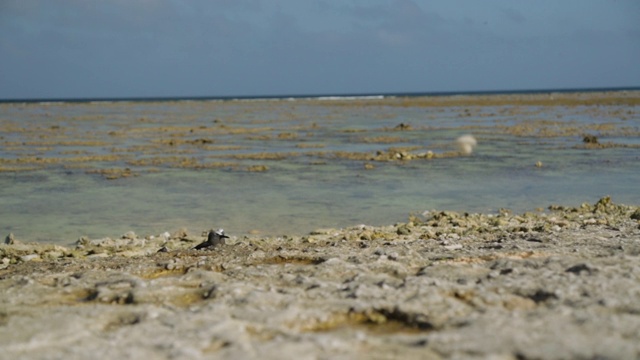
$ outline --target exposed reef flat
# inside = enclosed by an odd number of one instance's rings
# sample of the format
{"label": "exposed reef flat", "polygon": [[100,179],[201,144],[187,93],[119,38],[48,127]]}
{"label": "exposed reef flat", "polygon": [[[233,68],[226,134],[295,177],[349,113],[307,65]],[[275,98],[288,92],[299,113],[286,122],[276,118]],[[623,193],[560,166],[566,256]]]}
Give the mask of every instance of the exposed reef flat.
{"label": "exposed reef flat", "polygon": [[204,233],[191,234],[185,231],[143,237],[130,232],[116,238],[79,239],[74,247],[24,243],[10,235],[0,247],[0,345],[2,357],[28,359],[63,358],[212,358],[310,359],[397,358],[439,359],[444,358],[545,359],[639,358],[640,350],[640,207],[613,204],[608,197],[597,202],[576,207],[552,206],[546,211],[515,214],[505,210],[495,214],[473,214],[445,211],[432,211],[410,217],[408,222],[379,227],[361,225],[342,229],[320,229],[305,236],[229,238],[226,245],[205,252],[191,249],[204,239]]}
{"label": "exposed reef flat", "polygon": [[[640,91],[621,91],[617,92],[405,97],[352,100],[323,100],[301,99],[294,102],[280,100],[246,103],[212,101],[148,103],[143,102],[90,104],[0,104],[0,144],[3,148],[3,155],[0,159],[0,173],[28,172],[38,170],[61,170],[71,173],[98,174],[109,180],[124,179],[167,168],[200,170],[205,169],[223,169],[252,172],[275,171],[272,162],[292,161],[324,166],[327,161],[360,161],[367,170],[375,169],[371,162],[431,161],[465,155],[451,149],[440,140],[450,137],[450,131],[465,131],[495,141],[496,136],[541,139],[595,135],[617,140],[584,146],[580,149],[594,150],[618,147],[640,148],[635,140],[640,136],[640,130],[624,121],[637,118],[637,107],[640,103]],[[368,118],[380,127],[347,127],[354,121],[343,121],[346,111],[355,116]],[[409,118],[398,116],[399,110],[410,108],[414,111]],[[597,122],[575,122],[576,118],[598,118]],[[448,122],[435,125],[430,120],[448,118]],[[337,149],[326,144],[337,141],[343,144]],[[440,141],[426,140],[438,133]],[[461,126],[452,125],[465,119],[470,120]]]}

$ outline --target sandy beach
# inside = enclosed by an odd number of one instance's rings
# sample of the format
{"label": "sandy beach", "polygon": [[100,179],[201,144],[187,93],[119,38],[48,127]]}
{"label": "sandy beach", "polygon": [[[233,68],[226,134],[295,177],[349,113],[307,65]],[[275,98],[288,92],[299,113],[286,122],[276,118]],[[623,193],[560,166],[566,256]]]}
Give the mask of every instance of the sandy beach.
{"label": "sandy beach", "polygon": [[142,237],[132,232],[103,239],[80,238],[74,247],[29,243],[8,237],[0,247],[0,343],[2,358],[41,359],[123,358],[186,359],[217,358],[381,359],[402,358],[431,359],[631,359],[640,357],[640,208],[616,204],[604,197],[596,203],[573,207],[554,205],[542,212],[485,214],[436,211],[410,217],[407,222],[378,227],[358,226],[341,229],[320,229],[300,237],[231,237],[226,244],[207,250],[192,250],[207,234],[176,233]]}

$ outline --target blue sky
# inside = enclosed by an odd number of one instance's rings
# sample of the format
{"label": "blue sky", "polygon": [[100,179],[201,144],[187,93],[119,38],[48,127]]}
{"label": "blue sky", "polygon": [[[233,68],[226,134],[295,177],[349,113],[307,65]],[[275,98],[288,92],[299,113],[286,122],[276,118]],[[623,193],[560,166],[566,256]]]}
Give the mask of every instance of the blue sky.
{"label": "blue sky", "polygon": [[309,0],[0,0],[0,98],[67,98],[282,95],[503,90],[640,86],[640,0],[628,0]]}

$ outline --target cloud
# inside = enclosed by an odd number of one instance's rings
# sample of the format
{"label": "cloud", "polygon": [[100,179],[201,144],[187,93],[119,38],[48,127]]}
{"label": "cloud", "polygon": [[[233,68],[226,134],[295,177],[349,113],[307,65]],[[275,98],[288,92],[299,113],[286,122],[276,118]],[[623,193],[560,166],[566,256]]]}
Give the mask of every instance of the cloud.
{"label": "cloud", "polygon": [[[237,0],[195,1],[156,0],[92,2],[77,0],[61,0],[56,2],[5,0],[0,5],[0,54],[4,57],[0,75],[0,96],[77,96],[90,93],[99,96],[223,95],[346,92],[441,91],[539,87],[576,83],[605,84],[607,78],[630,82],[640,82],[640,75],[628,59],[638,59],[638,25],[622,17],[620,9],[597,12],[609,17],[594,24],[560,5],[549,18],[542,6],[505,3],[509,7],[468,2],[463,9],[446,2],[410,0],[365,0],[300,2],[292,0]],[[602,76],[602,68],[614,69]],[[583,12],[596,12],[599,8],[589,8]],[[567,16],[571,21],[560,21]]]}

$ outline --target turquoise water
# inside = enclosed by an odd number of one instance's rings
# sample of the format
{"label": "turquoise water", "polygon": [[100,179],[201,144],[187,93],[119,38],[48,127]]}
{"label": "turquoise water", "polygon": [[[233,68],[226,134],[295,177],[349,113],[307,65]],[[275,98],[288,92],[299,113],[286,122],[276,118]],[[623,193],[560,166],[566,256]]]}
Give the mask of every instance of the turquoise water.
{"label": "turquoise water", "polygon": [[[85,235],[92,238],[119,236],[130,229],[143,236],[185,228],[196,234],[213,227],[222,227],[231,235],[254,233],[267,235],[304,234],[316,228],[349,226],[359,224],[382,225],[406,221],[409,214],[432,209],[477,212],[494,212],[501,208],[528,211],[554,204],[577,205],[609,195],[618,203],[640,204],[637,182],[640,177],[640,114],[637,106],[403,106],[310,100],[300,101],[263,101],[43,104],[0,104],[2,159],[9,160],[27,156],[46,158],[66,158],[81,155],[125,154],[120,159],[47,164],[32,170],[0,172],[0,230],[21,240],[68,244]],[[455,138],[472,133],[480,143],[472,155],[424,160],[381,162],[346,159],[335,155],[339,151],[372,154],[394,147],[414,147],[409,152],[418,153],[430,150],[438,154],[452,151]],[[234,165],[205,168],[182,168],[165,164],[133,164],[134,160],[170,155],[187,157],[203,163],[228,162]],[[129,166],[138,176],[109,180],[87,170]],[[631,145],[602,149],[582,149],[582,134],[596,134],[601,142]],[[157,145],[169,139],[188,140],[210,138],[209,146]],[[286,153],[278,160],[254,158],[236,159],[233,154]],[[536,129],[517,134],[514,129],[525,124],[534,124]],[[245,170],[252,165],[267,165],[268,171],[252,172]],[[410,131],[391,131],[399,123],[410,124]],[[64,143],[70,139],[97,142],[92,144]],[[5,160],[4,168],[22,166]],[[372,170],[365,169],[365,162],[375,166]]]}

